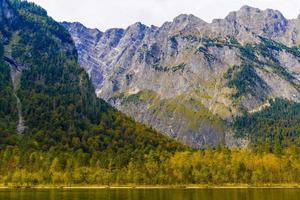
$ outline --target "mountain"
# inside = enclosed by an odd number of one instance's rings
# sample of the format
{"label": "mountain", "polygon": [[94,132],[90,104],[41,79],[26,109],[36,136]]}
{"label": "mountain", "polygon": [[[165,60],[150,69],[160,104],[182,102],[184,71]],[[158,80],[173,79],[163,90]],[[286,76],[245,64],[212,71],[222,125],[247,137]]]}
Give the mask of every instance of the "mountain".
{"label": "mountain", "polygon": [[[197,151],[186,147],[127,117],[96,96],[94,88],[87,74],[78,64],[78,55],[73,41],[67,30],[48,16],[44,9],[32,3],[16,0],[0,0],[0,171],[0,185],[5,187],[22,188],[50,186],[57,187],[99,186],[170,185],[177,185],[245,184],[254,185],[285,184],[296,185],[300,180],[300,150],[294,143],[281,143],[294,141],[284,140],[280,137],[295,138],[299,131],[298,125],[300,105],[280,98],[263,105],[260,112],[255,112],[250,115],[243,115],[232,122],[242,138],[251,133],[254,139],[258,139],[256,130],[275,133],[264,139],[275,138],[275,144],[269,143],[251,151],[226,148],[220,145],[217,149],[210,148]],[[209,128],[222,122],[221,118],[211,113],[204,112],[206,108],[197,102],[194,97],[190,97],[188,108],[195,106],[200,109],[196,114]],[[91,34],[91,38],[86,38],[86,43],[93,38],[107,37],[107,42],[114,46],[118,46],[117,39],[125,33],[120,28],[107,33],[81,28],[82,32]],[[180,16],[177,25],[167,25],[173,31],[186,28],[195,31],[194,26],[202,21],[190,16],[184,21],[185,16]],[[154,100],[158,103],[165,103],[154,97],[155,92],[147,92],[127,98],[128,105],[138,104],[142,101]],[[157,74],[166,73],[184,72],[186,65],[172,69],[156,66]],[[186,97],[166,101],[166,105],[177,107],[176,113],[187,113],[186,108],[178,106],[176,101],[183,101]],[[155,47],[148,61],[153,62],[156,56],[162,56],[156,53]],[[236,76],[237,71],[226,72],[226,77]],[[235,79],[239,86],[245,80]],[[134,26],[144,29],[140,23]],[[133,34],[134,37],[144,37],[138,34]],[[249,72],[249,67],[242,72]],[[102,76],[105,81],[107,76]],[[187,115],[192,117],[194,113]]]}
{"label": "mountain", "polygon": [[72,39],[67,30],[48,16],[46,11],[37,5],[28,2],[0,0],[0,21],[1,25],[0,36],[0,94],[0,154],[8,156],[13,159],[17,156],[22,157],[22,162],[13,166],[8,171],[5,167],[10,161],[3,159],[3,168],[0,169],[0,173],[9,173],[16,169],[30,167],[30,160],[33,156],[38,154],[45,159],[50,159],[44,164],[49,168],[53,159],[63,163],[67,153],[75,160],[81,163],[82,155],[85,160],[92,159],[103,166],[125,166],[132,161],[139,160],[150,152],[164,155],[186,148],[149,128],[132,120],[116,110],[95,95],[94,88],[90,82],[87,74],[77,63],[77,51]]}
{"label": "mountain", "polygon": [[[79,58],[79,63],[88,73],[96,89],[97,95],[121,111],[167,135],[195,148],[200,148],[222,144],[229,146],[246,146],[254,140],[251,134],[253,130],[244,123],[243,134],[239,133],[243,119],[252,119],[252,115],[256,114],[270,107],[283,104],[282,100],[290,105],[300,102],[300,48],[300,18],[288,20],[278,11],[269,9],[262,10],[244,5],[240,10],[231,13],[223,19],[216,19],[208,23],[192,15],[180,15],[171,22],[166,22],[160,27],[153,26],[149,27],[140,23],[133,24],[126,29],[112,29],[102,32],[96,29],[89,29],[78,23],[61,23],[69,31],[78,50]],[[288,140],[294,140],[299,137],[299,131],[283,129],[279,135]],[[255,138],[264,138],[261,143],[266,143],[267,138],[274,138],[271,129],[267,133],[259,128]],[[286,118],[283,128],[290,125]]]}

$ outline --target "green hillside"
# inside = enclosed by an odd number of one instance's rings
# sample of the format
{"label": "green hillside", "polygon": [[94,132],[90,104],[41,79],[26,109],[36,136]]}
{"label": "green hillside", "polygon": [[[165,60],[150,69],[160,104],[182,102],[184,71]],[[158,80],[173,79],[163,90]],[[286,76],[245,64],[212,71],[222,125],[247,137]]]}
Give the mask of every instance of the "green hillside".
{"label": "green hillside", "polygon": [[[136,123],[111,107],[102,100],[97,98],[87,75],[77,63],[77,52],[70,36],[66,30],[51,18],[47,16],[47,11],[32,3],[13,1],[10,8],[14,14],[14,20],[8,19],[3,20],[1,25],[0,78],[0,148],[6,150],[21,153],[24,162],[21,166],[26,166],[33,153],[52,152],[50,156],[56,156],[70,152],[74,159],[83,159],[88,160],[93,157],[95,162],[104,167],[125,167],[130,161],[141,159],[150,152],[155,152],[162,155],[172,153],[179,149],[185,149],[185,147],[165,137],[144,125]],[[26,130],[21,134],[17,134],[16,129],[18,119],[16,101],[12,81],[10,74],[11,63],[3,61],[8,58],[14,61],[22,71],[21,76],[16,78],[17,85],[16,94],[20,99],[22,106],[22,112],[25,122]],[[50,157],[50,160],[56,158]]]}

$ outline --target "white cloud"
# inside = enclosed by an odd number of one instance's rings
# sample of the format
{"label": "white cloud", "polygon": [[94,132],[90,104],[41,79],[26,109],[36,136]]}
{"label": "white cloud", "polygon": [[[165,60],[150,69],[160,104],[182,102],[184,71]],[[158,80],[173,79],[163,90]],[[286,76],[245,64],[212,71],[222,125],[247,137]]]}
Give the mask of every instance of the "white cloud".
{"label": "white cloud", "polygon": [[89,27],[96,27],[102,30],[114,27],[120,27],[124,28],[131,24],[139,21],[147,25],[155,25],[160,26],[163,22],[172,20],[175,17],[180,14],[193,14],[208,22],[215,18],[224,18],[230,11],[237,10],[244,5],[249,5],[263,9],[270,8],[279,10],[288,18],[296,18],[299,13],[300,15],[300,0],[83,0],[30,0],[44,7],[53,18],[59,21],[78,21]]}

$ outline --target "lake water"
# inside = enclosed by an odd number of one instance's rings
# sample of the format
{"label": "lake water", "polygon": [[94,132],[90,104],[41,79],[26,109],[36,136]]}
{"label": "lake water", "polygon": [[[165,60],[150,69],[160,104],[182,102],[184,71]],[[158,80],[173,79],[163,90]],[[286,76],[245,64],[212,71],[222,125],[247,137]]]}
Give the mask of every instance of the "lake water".
{"label": "lake water", "polygon": [[8,190],[0,189],[0,200],[300,200],[300,189],[70,189],[53,189],[45,190],[40,189],[36,190],[32,189]]}

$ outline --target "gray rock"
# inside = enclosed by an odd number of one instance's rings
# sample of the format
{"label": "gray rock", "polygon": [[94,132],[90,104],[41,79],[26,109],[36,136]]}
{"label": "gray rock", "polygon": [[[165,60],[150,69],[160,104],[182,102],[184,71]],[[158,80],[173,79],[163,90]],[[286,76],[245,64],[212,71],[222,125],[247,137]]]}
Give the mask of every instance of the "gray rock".
{"label": "gray rock", "polygon": [[[89,74],[99,96],[138,121],[145,123],[155,128],[163,133],[195,148],[202,148],[208,145],[215,146],[224,143],[230,146],[245,146],[248,141],[237,139],[232,136],[233,132],[227,125],[244,110],[253,112],[267,103],[269,99],[280,98],[300,102],[299,84],[300,78],[300,52],[298,48],[290,48],[300,45],[300,19],[287,20],[279,11],[269,9],[265,10],[244,6],[239,10],[231,13],[224,19],[216,19],[210,24],[192,15],[180,15],[171,22],[166,22],[160,27],[153,26],[149,27],[139,23],[130,26],[126,29],[111,29],[104,32],[94,29],[88,29],[78,23],[62,23],[72,35],[79,52],[79,61],[81,65]],[[240,75],[246,88],[244,92],[239,91],[239,86],[232,83],[240,73],[246,70],[247,74]]]}

